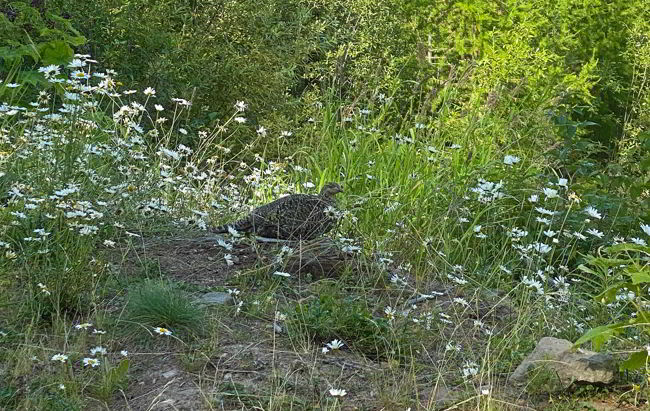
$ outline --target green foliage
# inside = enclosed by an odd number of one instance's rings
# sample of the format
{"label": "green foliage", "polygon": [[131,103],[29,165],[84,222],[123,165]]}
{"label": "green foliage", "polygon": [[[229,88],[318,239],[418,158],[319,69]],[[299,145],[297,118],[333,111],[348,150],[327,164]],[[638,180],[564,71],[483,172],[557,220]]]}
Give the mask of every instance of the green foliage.
{"label": "green foliage", "polygon": [[[468,60],[480,61],[489,72],[491,79],[483,78],[495,85],[509,83],[540,91],[550,86],[561,93],[559,103],[571,107],[577,104],[594,103],[595,110],[587,113],[582,119],[594,118],[603,128],[615,126],[609,122],[624,113],[618,111],[626,102],[625,89],[614,90],[612,80],[618,82],[630,74],[629,61],[622,60],[620,52],[625,49],[630,27],[626,23],[631,19],[647,20],[647,9],[639,2],[613,3],[599,0],[583,1],[566,0],[562,1],[522,2],[509,1],[502,3],[483,1],[461,2],[438,2],[424,14],[422,4],[408,6],[417,28],[423,32],[433,33],[434,57],[439,64],[461,64]],[[604,142],[616,135],[611,131],[601,131],[599,141]],[[604,125],[603,116],[609,117]]]}
{"label": "green foliage", "polygon": [[[181,97],[194,100],[192,126],[211,125],[237,100],[245,98],[258,117],[248,118],[254,126],[263,123],[276,136],[281,130],[301,125],[327,90],[354,108],[362,101],[372,103],[381,92],[396,101],[387,118],[399,122],[406,112],[418,121],[430,124],[437,134],[456,143],[482,141],[471,153],[483,155],[487,146],[526,147],[529,152],[548,152],[554,159],[554,167],[565,176],[596,176],[596,190],[630,190],[639,214],[650,213],[647,200],[648,166],[647,110],[641,109],[648,99],[649,81],[644,81],[648,64],[648,11],[641,0],[614,4],[600,0],[580,1],[507,2],[503,4],[485,1],[404,2],[293,0],[260,4],[247,1],[203,2],[150,2],[133,0],[116,5],[109,2],[87,2],[82,5],[58,0],[48,6],[70,16],[70,21],[90,38],[89,52],[127,77],[133,87],[160,89],[160,97]],[[608,173],[598,173],[592,165],[597,161],[608,161]],[[261,141],[255,151],[269,152],[269,141]],[[562,147],[547,151],[562,136]],[[291,153],[292,147],[279,147],[279,153]],[[557,124],[557,135],[549,131],[550,124]]]}
{"label": "green foliage", "polygon": [[160,90],[162,98],[179,97],[192,99],[196,112],[202,117],[192,121],[207,121],[211,118],[222,116],[225,109],[229,111],[234,101],[246,98],[257,113],[267,113],[282,106],[286,92],[296,88],[296,82],[301,76],[299,67],[319,45],[319,31],[315,22],[310,21],[310,10],[299,2],[285,0],[277,2],[228,1],[216,3],[182,1],[166,1],[153,3],[142,0],[133,0],[119,4],[108,2],[88,2],[81,4],[64,1],[55,2],[90,39],[90,51],[103,62],[128,77],[131,85],[138,88],[150,86]]}
{"label": "green foliage", "polygon": [[129,359],[124,358],[115,367],[105,366],[99,382],[98,380],[92,390],[92,391],[95,396],[103,401],[109,401],[115,392],[119,390],[124,390],[128,385]]}
{"label": "green foliage", "polygon": [[[546,151],[560,135],[564,140],[549,152],[556,168],[564,176],[587,176],[594,181],[592,191],[603,190],[620,193],[629,191],[635,208],[641,216],[648,217],[648,145],[645,131],[648,127],[647,109],[649,85],[647,78],[650,12],[643,1],[622,2],[562,0],[534,2],[444,1],[433,4],[426,2],[408,2],[404,7],[412,18],[411,23],[423,44],[431,37],[431,44],[423,48],[431,53],[431,65],[423,66],[422,71],[431,73],[422,88],[431,90],[432,117],[447,113],[439,108],[440,100],[449,97],[444,91],[462,72],[462,90],[454,102],[460,110],[470,113],[455,120],[466,123],[480,115],[491,129],[489,133],[499,139],[501,144],[528,145],[535,150]],[[531,130],[548,122],[549,117],[560,128],[557,138],[542,129],[534,138],[513,138],[523,130]]]}
{"label": "green foliage", "polygon": [[[414,329],[458,340],[477,338],[486,345],[459,354],[470,359],[486,355],[481,375],[505,372],[528,352],[539,334],[575,335],[602,318],[612,318],[612,324],[594,328],[578,340],[599,347],[619,336],[647,337],[647,259],[647,247],[613,246],[610,257],[583,257],[620,236],[637,241],[638,220],[649,221],[650,145],[648,11],[641,1],[463,1],[282,0],[273,2],[227,0],[218,2],[166,1],[78,2],[50,0],[37,10],[24,0],[0,5],[0,56],[4,65],[0,94],[9,102],[0,108],[0,275],[2,332],[30,355],[15,355],[14,374],[47,373],[29,359],[40,344],[49,351],[74,346],[69,316],[101,317],[123,294],[103,300],[107,273],[133,285],[133,276],[111,267],[132,258],[137,244],[146,248],[163,229],[176,236],[186,226],[196,232],[286,192],[311,190],[328,179],[344,182],[342,233],[347,250],[374,258],[367,269],[377,272],[342,291],[340,283],[319,288],[314,299],[301,299],[289,315],[289,336],[325,342],[337,337],[359,352],[376,359],[414,357],[432,359],[436,348],[445,349],[445,357],[457,359],[437,338],[419,338]],[[173,330],[173,339],[201,333],[206,315],[177,284],[156,279],[129,288],[124,321],[140,331],[161,326]],[[21,380],[7,378],[9,389],[0,392],[0,405],[18,409],[24,392],[34,393],[46,409],[82,408],[48,378],[33,379],[28,391]],[[125,359],[118,366],[83,370],[84,386],[94,396],[108,401],[125,384],[129,366]],[[240,314],[267,317],[286,287],[273,287],[255,300],[256,275],[241,275],[231,281],[242,285]],[[515,333],[502,330],[498,308],[484,307],[477,291],[506,290],[504,301],[522,301]],[[91,40],[77,51],[90,53],[100,64],[80,56],[85,77],[62,74],[46,79],[35,65],[66,63],[83,39],[74,26]],[[424,300],[404,316],[386,307],[428,290],[443,290],[451,300],[441,305]],[[148,279],[174,269],[151,253],[135,263]],[[643,369],[648,363],[647,352],[637,347],[620,369]],[[586,292],[613,304],[593,311],[580,298]],[[442,378],[460,378],[451,361],[433,364]],[[193,367],[214,356],[203,352],[187,356]],[[64,326],[52,331],[42,319],[57,316]],[[194,102],[190,110],[183,102],[169,103],[168,97],[183,97]],[[239,106],[234,114],[232,105],[240,99],[249,104],[250,112]],[[504,165],[504,155],[518,155],[520,162]],[[36,84],[32,91],[6,83]],[[106,63],[121,74],[96,69]],[[216,250],[240,251],[224,242]],[[109,338],[90,333],[79,340]],[[29,336],[15,332],[29,324]],[[150,85],[157,93],[139,93]],[[595,218],[584,210],[595,206]],[[542,377],[540,391],[550,387]],[[463,351],[476,348],[463,341]],[[254,133],[262,124],[269,132]]]}
{"label": "green foliage", "polygon": [[146,327],[150,330],[156,327],[163,327],[169,329],[173,332],[181,332],[192,335],[200,334],[203,330],[203,321],[204,311],[196,305],[188,295],[171,282],[156,280],[147,280],[143,283],[130,288],[126,310],[126,319],[136,327]]}
{"label": "green foliage", "polygon": [[0,37],[1,51],[0,56],[3,60],[6,68],[11,66],[16,60],[21,63],[25,62],[25,58],[32,59],[28,64],[39,63],[45,65],[67,63],[72,57],[73,52],[72,47],[76,47],[85,43],[85,38],[65,19],[44,9],[39,9],[30,2],[23,0],[15,0],[5,4],[0,15]]}
{"label": "green foliage", "polygon": [[[142,0],[133,0],[117,4],[109,2],[86,2],[82,4],[61,0],[55,0],[49,5],[70,16],[71,22],[90,38],[87,50],[96,58],[126,76],[132,87],[141,88],[150,86],[160,90],[162,98],[181,97],[194,101],[193,122],[195,127],[218,118],[237,100],[246,99],[254,113],[281,125],[285,120],[307,119],[299,114],[297,98],[307,90],[330,85],[331,78],[335,75],[338,87],[346,90],[346,96],[353,96],[362,88],[377,87],[395,77],[398,70],[390,56],[405,46],[398,21],[393,18],[398,2],[377,2],[366,0],[328,2],[319,0],[302,1],[290,0],[263,2],[230,0],[216,3],[182,1],[149,2]],[[253,125],[260,120],[252,117]]]}
{"label": "green foliage", "polygon": [[[38,9],[35,2],[24,0],[17,0],[4,3],[0,10],[0,78],[7,82],[11,80],[24,86],[28,84],[42,88],[48,84],[37,71],[38,65],[60,65],[65,64],[72,60],[74,54],[73,47],[79,47],[87,41],[73,26],[69,21],[46,9],[43,5]],[[7,88],[0,86],[0,97],[7,93]]]}
{"label": "green foliage", "polygon": [[311,300],[305,304],[296,304],[295,311],[288,321],[289,329],[295,332],[301,330],[307,332],[309,337],[320,342],[327,342],[337,338],[342,340],[349,346],[362,352],[366,355],[375,358],[399,357],[405,354],[408,331],[400,325],[399,329],[385,317],[377,317],[372,314],[363,300],[342,296],[338,290],[328,289],[323,289],[319,294],[318,298]]}
{"label": "green foliage", "polygon": [[17,389],[15,387],[3,384],[0,388],[0,405],[4,408],[12,408],[16,406],[17,393]]}
{"label": "green foliage", "polygon": [[[631,244],[621,244],[606,248],[602,252],[609,257],[597,256],[589,256],[586,264],[579,267],[586,273],[600,276],[604,278],[611,277],[616,280],[614,284],[608,286],[594,298],[604,304],[611,304],[619,300],[628,301],[633,310],[633,315],[627,320],[597,327],[590,330],[575,342],[576,346],[591,341],[596,350],[600,350],[605,342],[629,329],[636,329],[643,337],[640,341],[647,341],[650,336],[650,313],[647,309],[650,286],[650,265],[647,260],[650,255],[650,247]],[[649,355],[647,347],[643,347],[640,351],[631,354],[626,361],[621,364],[621,370],[633,370],[644,369],[650,373],[647,359]]]}
{"label": "green foliage", "polygon": [[[70,21],[90,38],[89,49],[93,55],[127,76],[134,87],[151,86],[161,90],[161,97],[183,97],[194,100],[195,126],[215,121],[236,100],[245,98],[275,133],[293,121],[307,119],[311,110],[308,104],[300,104],[296,97],[313,96],[331,88],[342,101],[371,100],[379,91],[394,96],[399,110],[427,116],[440,132],[471,135],[489,123],[489,137],[499,144],[531,144],[540,150],[555,141],[545,128],[545,109],[553,108],[552,118],[564,116],[569,123],[585,125],[558,158],[559,167],[573,166],[577,155],[605,159],[618,144],[626,169],[635,167],[632,157],[646,157],[647,149],[641,148],[648,123],[643,108],[650,82],[644,81],[648,58],[648,9],[641,0],[614,4],[601,0],[579,1],[573,0],[532,2],[448,1],[435,2],[286,0],[261,4],[248,1],[200,2],[150,2],[133,0],[118,5],[108,2],[75,3],[58,0],[48,6],[70,16]],[[580,148],[583,142],[603,147],[608,153],[586,152]],[[518,136],[522,127],[536,131],[532,136]],[[628,184],[640,197],[642,184]],[[617,188],[631,182],[618,178]],[[261,121],[252,117],[253,125]]]}

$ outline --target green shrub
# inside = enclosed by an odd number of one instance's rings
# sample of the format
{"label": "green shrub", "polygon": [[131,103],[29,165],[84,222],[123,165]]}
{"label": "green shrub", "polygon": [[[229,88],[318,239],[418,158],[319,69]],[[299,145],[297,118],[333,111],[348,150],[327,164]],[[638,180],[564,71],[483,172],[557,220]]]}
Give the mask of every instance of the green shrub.
{"label": "green shrub", "polygon": [[[580,267],[582,271],[604,281],[602,292],[594,297],[595,301],[624,308],[621,317],[627,318],[617,322],[593,328],[575,342],[576,346],[590,341],[598,352],[607,341],[618,335],[629,335],[636,330],[638,337],[637,341],[646,342],[650,341],[650,301],[648,297],[650,290],[650,266],[648,262],[650,255],[650,247],[633,244],[621,244],[605,248],[602,256],[589,256],[586,264]],[[620,366],[620,371],[635,370],[643,370],[646,376],[650,375],[650,346],[637,347]],[[649,383],[646,377],[645,383]]]}
{"label": "green shrub", "polygon": [[192,122],[200,122],[223,117],[224,111],[229,112],[234,101],[246,99],[255,113],[269,113],[292,101],[286,94],[300,95],[300,67],[320,46],[318,22],[312,18],[309,7],[299,2],[288,0],[276,2],[228,1],[219,3],[166,1],[153,3],[142,0],[133,0],[119,4],[108,2],[91,2],[76,4],[64,1],[53,2],[89,37],[88,51],[127,78],[131,87],[142,88],[149,86],[159,89],[161,98],[182,97],[193,101],[194,108]]}
{"label": "green shrub", "polygon": [[203,319],[204,311],[194,303],[189,295],[179,289],[177,285],[169,282],[157,280],[148,280],[141,284],[132,287],[129,291],[126,309],[126,318],[136,329],[143,326],[149,329],[161,327],[177,332],[181,332],[192,335],[202,333],[204,324]]}
{"label": "green shrub", "polygon": [[[52,64],[58,65],[65,64],[73,59],[73,48],[83,45],[86,40],[73,26],[69,21],[45,8],[43,4],[37,6],[39,2],[33,2],[25,0],[15,0],[4,3],[0,8],[0,79],[5,81],[5,85],[0,85],[0,98],[11,94],[28,95],[21,101],[25,103],[39,91],[35,89],[25,90],[29,85],[35,86],[39,89],[45,88],[48,84],[37,71],[38,65],[46,66]],[[17,91],[6,86],[10,81],[19,84],[22,90]]]}
{"label": "green shrub", "polygon": [[304,304],[297,304],[294,312],[288,320],[289,330],[295,332],[306,332],[309,338],[322,343],[336,339],[342,340],[349,346],[373,358],[401,357],[405,355],[408,350],[406,345],[408,332],[400,326],[395,326],[385,317],[375,317],[369,310],[364,301],[350,297],[344,297],[334,290],[327,291],[323,290],[319,297]]}

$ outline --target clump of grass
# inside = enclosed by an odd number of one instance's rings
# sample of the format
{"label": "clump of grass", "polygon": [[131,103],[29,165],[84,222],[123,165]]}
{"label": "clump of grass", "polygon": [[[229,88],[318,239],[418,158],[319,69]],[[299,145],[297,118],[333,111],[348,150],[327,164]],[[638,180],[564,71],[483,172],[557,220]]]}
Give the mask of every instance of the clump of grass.
{"label": "clump of grass", "polygon": [[198,306],[194,304],[190,296],[178,288],[178,286],[170,282],[158,280],[148,280],[129,291],[129,300],[126,307],[126,318],[133,329],[137,327],[145,327],[149,329],[161,327],[176,332],[181,332],[191,335],[201,334],[204,321],[204,311]]}
{"label": "clump of grass", "polygon": [[307,339],[323,342],[341,338],[349,346],[371,358],[392,358],[402,355],[405,348],[408,344],[409,334],[391,321],[390,317],[374,316],[363,300],[343,296],[334,289],[320,291],[319,298],[311,300],[304,304],[298,303],[295,307],[295,312],[287,321],[288,328],[294,332],[306,334]]}
{"label": "clump of grass", "polygon": [[0,387],[0,407],[7,408],[11,408],[16,406],[16,402],[18,390],[12,386],[4,385],[6,386]]}
{"label": "clump of grass", "polygon": [[107,368],[98,381],[93,387],[92,391],[94,395],[104,401],[109,401],[112,395],[117,391],[121,389],[125,389],[128,385],[129,359],[124,358],[115,366],[111,368]]}
{"label": "clump of grass", "polygon": [[529,381],[526,387],[527,392],[534,395],[551,392],[556,392],[563,388],[562,382],[556,372],[546,366],[543,366],[528,373]]}

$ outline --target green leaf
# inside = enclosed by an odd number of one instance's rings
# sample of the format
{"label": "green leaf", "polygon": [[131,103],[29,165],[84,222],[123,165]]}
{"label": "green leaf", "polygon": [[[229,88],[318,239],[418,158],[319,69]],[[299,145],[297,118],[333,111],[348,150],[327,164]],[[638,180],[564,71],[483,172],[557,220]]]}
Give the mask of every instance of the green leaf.
{"label": "green leaf", "polygon": [[36,70],[27,70],[17,73],[16,80],[21,83],[25,83],[30,84],[36,86],[44,86],[49,83],[44,79],[43,75]]}
{"label": "green leaf", "polygon": [[[636,251],[641,252],[650,253],[650,247],[631,243],[622,243],[624,244],[619,244],[609,247],[605,248],[605,252],[612,254],[621,252],[626,251]],[[629,260],[626,261],[629,263]],[[627,260],[622,260],[625,261]]]}
{"label": "green leaf", "polygon": [[626,360],[621,363],[619,367],[620,371],[631,371],[640,369],[645,367],[647,356],[648,358],[648,352],[645,350],[643,350],[638,352],[632,353]]}
{"label": "green leaf", "polygon": [[642,272],[637,272],[635,273],[630,273],[626,274],[631,278],[633,284],[637,285],[639,284],[646,283],[650,283],[650,273]]}
{"label": "green leaf", "polygon": [[125,358],[126,359],[122,359],[118,367],[117,368],[117,372],[120,376],[124,377],[127,375],[129,367],[129,360]]}
{"label": "green leaf", "polygon": [[48,42],[39,44],[38,46],[41,56],[41,64],[46,65],[53,64],[60,65],[64,64],[72,60],[74,52],[66,42],[61,40],[54,40]]}
{"label": "green leaf", "polygon": [[110,383],[111,386],[121,387],[126,381],[127,376],[129,368],[129,360],[125,358],[120,361],[118,366],[109,370],[105,376],[105,380]]}
{"label": "green leaf", "polygon": [[613,336],[621,332],[625,327],[629,326],[627,322],[621,322],[619,323],[611,324],[594,328],[590,330],[576,341],[574,344],[574,348],[586,342],[591,341],[596,351],[599,351],[603,343],[610,339]]}
{"label": "green leaf", "polygon": [[599,294],[594,297],[594,300],[602,303],[606,304],[610,303],[614,301],[619,290],[624,287],[628,287],[629,288],[633,286],[633,284],[629,282],[619,282],[609,287]]}
{"label": "green leaf", "polygon": [[610,267],[630,264],[630,259],[622,258],[611,258],[598,257],[589,259],[589,264],[593,265],[597,265],[601,267]]}
{"label": "green leaf", "polygon": [[66,39],[67,42],[73,46],[77,47],[86,44],[87,40],[86,37],[82,36],[68,36]]}
{"label": "green leaf", "polygon": [[586,272],[590,274],[597,275],[599,274],[597,273],[585,265],[584,264],[580,264],[578,267],[578,269],[584,272]]}
{"label": "green leaf", "polygon": [[38,60],[38,52],[30,45],[24,45],[19,47],[0,47],[0,59],[6,59],[12,61],[17,60],[15,59],[21,60],[23,57],[28,56],[32,58],[36,61]]}

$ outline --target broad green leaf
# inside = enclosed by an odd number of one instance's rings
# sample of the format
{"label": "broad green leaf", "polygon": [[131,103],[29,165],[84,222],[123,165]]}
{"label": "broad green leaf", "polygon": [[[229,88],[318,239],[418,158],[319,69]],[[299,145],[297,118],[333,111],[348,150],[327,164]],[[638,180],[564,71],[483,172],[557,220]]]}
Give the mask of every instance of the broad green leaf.
{"label": "broad green leaf", "polygon": [[622,258],[613,258],[597,257],[589,260],[589,264],[596,265],[603,267],[610,267],[630,264],[632,262],[628,259]]}
{"label": "broad green leaf", "polygon": [[646,361],[648,354],[647,350],[643,350],[638,352],[633,353],[624,361],[620,364],[619,369],[621,371],[631,371],[640,369],[645,367]]}
{"label": "broad green leaf", "polygon": [[635,273],[630,273],[626,274],[631,278],[633,284],[637,285],[639,284],[646,283],[650,283],[650,273],[644,272],[637,272]]}
{"label": "broad green leaf", "polygon": [[80,46],[86,44],[87,40],[84,36],[70,36],[66,38],[66,41],[73,46]]}
{"label": "broad green leaf", "polygon": [[627,322],[621,322],[597,327],[590,330],[576,341],[573,346],[576,347],[588,341],[592,341],[595,350],[598,352],[603,343],[616,334],[622,331],[625,327],[629,326]]}
{"label": "broad green leaf", "polygon": [[602,303],[606,304],[610,303],[614,301],[619,290],[624,287],[628,287],[629,288],[633,286],[633,284],[629,282],[619,282],[609,287],[599,294],[594,297],[594,300]]}
{"label": "broad green leaf", "polygon": [[117,368],[117,370],[118,374],[122,376],[126,376],[127,373],[129,368],[129,360],[125,358],[125,359],[122,360]]}
{"label": "broad green leaf", "polygon": [[125,358],[120,361],[118,366],[109,370],[105,377],[109,381],[111,382],[111,385],[116,385],[118,386],[125,383],[129,368],[129,360]]}
{"label": "broad green leaf", "polygon": [[29,45],[24,45],[16,48],[10,47],[0,47],[0,59],[5,59],[12,60],[21,59],[26,56],[33,58],[34,60],[38,60],[38,53],[34,48]]}
{"label": "broad green leaf", "polygon": [[583,264],[580,264],[578,267],[578,269],[584,272],[586,272],[595,275],[600,275],[594,271],[590,268]]}
{"label": "broad green leaf", "polygon": [[55,40],[39,44],[38,47],[41,54],[41,64],[46,65],[53,64],[62,65],[72,60],[74,52],[67,43],[61,40]]}
{"label": "broad green leaf", "polygon": [[21,83],[27,83],[36,86],[43,86],[49,83],[44,79],[43,75],[36,70],[27,70],[18,73],[16,77],[17,81]]}

